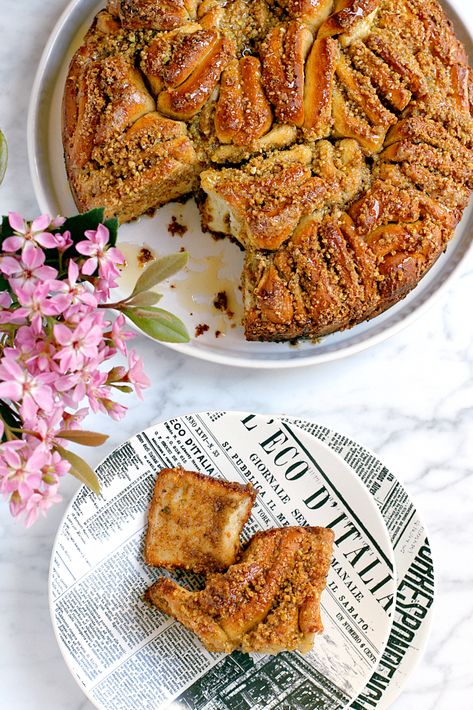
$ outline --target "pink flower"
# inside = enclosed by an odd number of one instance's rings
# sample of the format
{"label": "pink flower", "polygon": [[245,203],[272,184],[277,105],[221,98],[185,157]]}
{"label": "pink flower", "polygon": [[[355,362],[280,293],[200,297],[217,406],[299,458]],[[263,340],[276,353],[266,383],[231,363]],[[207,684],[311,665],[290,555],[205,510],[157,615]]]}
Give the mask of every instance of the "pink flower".
{"label": "pink flower", "polygon": [[27,529],[35,523],[38,518],[40,513],[45,514],[53,504],[60,502],[62,500],[61,496],[57,494],[58,484],[49,486],[43,491],[37,491],[28,499],[22,511],[25,511],[25,525]]}
{"label": "pink flower", "polygon": [[23,435],[26,441],[31,442],[36,442],[41,441],[48,449],[62,443],[54,437],[58,429],[58,425],[62,418],[63,411],[61,407],[56,407],[50,414],[38,416],[31,421],[25,418],[24,422],[24,426],[26,430],[34,431],[34,435],[28,434]]}
{"label": "pink flower", "polygon": [[16,334],[15,343],[22,359],[32,374],[38,374],[42,372],[54,372],[59,368],[54,359],[56,351],[54,340],[48,336],[43,330],[43,325],[41,321],[33,321],[31,325],[26,325],[19,328]]}
{"label": "pink flower", "polygon": [[43,317],[50,316],[56,316],[64,312],[70,303],[70,299],[68,295],[59,293],[55,295],[49,296],[52,282],[44,281],[36,284],[33,289],[29,288],[16,288],[16,294],[19,302],[22,308],[18,309],[16,316],[21,315],[29,318],[36,327],[41,325]]}
{"label": "pink flower", "polygon": [[61,428],[67,430],[80,428],[80,425],[87,415],[89,411],[86,407],[79,409],[72,413],[65,411],[63,412],[63,416]]}
{"label": "pink flower", "polygon": [[37,491],[30,496],[21,510],[25,515],[24,523],[26,528],[30,527],[36,522],[41,512],[44,516],[47,511],[53,504],[61,501],[62,500],[61,496],[57,494],[58,485],[57,484],[53,486],[49,486],[43,491]]}
{"label": "pink flower", "polygon": [[126,407],[118,403],[106,398],[103,398],[99,400],[100,402],[100,408],[103,412],[108,414],[112,419],[117,420],[121,420],[125,416],[127,409]]}
{"label": "pink flower", "polygon": [[125,264],[125,257],[119,250],[113,247],[106,249],[109,239],[109,230],[101,223],[96,230],[88,230],[84,233],[88,241],[82,241],[76,244],[76,250],[80,253],[89,257],[84,263],[82,267],[82,274],[91,275],[99,268],[99,277],[107,282],[110,288],[116,287],[115,279],[121,274],[116,266]]}
{"label": "pink flower", "polygon": [[45,281],[56,278],[58,272],[54,268],[44,265],[45,257],[44,251],[35,248],[26,250],[23,252],[21,260],[17,257],[7,256],[0,257],[0,271],[5,274],[11,286],[16,293],[16,289],[33,289],[36,284],[40,281]]}
{"label": "pink flower", "polygon": [[114,347],[125,356],[127,355],[127,350],[126,341],[135,337],[135,333],[122,329],[126,322],[123,314],[119,314],[113,323],[111,331],[105,334],[105,337],[109,337]]}
{"label": "pink flower", "polygon": [[[125,329],[125,319],[121,313],[114,322],[106,320],[105,311],[100,309],[120,273],[118,267],[126,261],[120,251],[109,246],[109,232],[104,225],[85,233],[84,240],[77,245],[77,253],[71,248],[68,257],[60,256],[73,245],[70,233],[52,233],[64,226],[64,218],[42,215],[30,224],[13,211],[8,217],[14,234],[6,238],[0,251],[0,274],[7,283],[0,295],[0,324],[7,324],[0,348],[0,396],[2,411],[10,409],[13,425],[10,431],[0,417],[0,493],[8,498],[12,516],[24,515],[24,523],[29,526],[54,503],[60,500],[57,490],[60,479],[72,468],[59,452],[69,442],[58,435],[62,430],[78,430],[89,410],[102,412],[119,421],[124,415],[127,408],[111,399],[112,387],[130,383],[141,398],[143,388],[149,385],[141,359],[133,352],[128,353],[127,340],[134,335]],[[113,368],[101,367],[119,352],[128,358],[128,367],[117,363]],[[58,280],[58,271],[45,263],[47,259],[67,269],[67,275]],[[76,410],[85,397],[89,406]]]}
{"label": "pink flower", "polygon": [[143,399],[142,388],[145,387],[149,387],[151,383],[149,379],[143,371],[143,361],[140,357],[139,358],[134,350],[129,353],[129,368],[126,380],[134,386],[136,393],[140,399]]}
{"label": "pink flower", "polygon": [[66,230],[63,234],[59,233],[54,234],[53,236],[55,240],[56,244],[56,248],[57,248],[59,252],[63,253],[73,245],[73,241],[72,241],[70,232]]}
{"label": "pink flower", "polygon": [[15,231],[15,235],[5,239],[2,245],[3,251],[10,252],[17,252],[21,247],[23,254],[27,250],[34,249],[38,245],[47,248],[52,248],[56,247],[56,242],[52,234],[46,231],[51,225],[51,218],[49,214],[44,214],[37,218],[30,224],[25,221],[17,212],[9,212],[9,221],[11,228]]}
{"label": "pink flower", "polygon": [[101,411],[105,411],[102,406],[101,403],[103,399],[107,399],[110,393],[110,388],[106,386],[107,378],[107,373],[96,371],[89,376],[85,390],[90,406],[93,412]]}
{"label": "pink flower", "polygon": [[41,483],[42,479],[42,467],[48,463],[50,455],[46,448],[43,445],[39,444],[14,448],[7,445],[14,442],[8,442],[1,447],[0,470],[0,489],[2,493],[7,495],[17,490],[20,497],[25,501],[31,496]]}
{"label": "pink flower", "polygon": [[[71,465],[67,460],[63,459],[57,451],[54,451],[50,456],[49,462],[42,468],[43,476],[43,483],[45,483],[49,486],[59,483],[59,479],[69,472]],[[62,447],[66,443],[62,440]]]}
{"label": "pink flower", "polygon": [[57,290],[68,295],[69,299],[70,305],[74,306],[80,303],[86,305],[90,308],[97,308],[97,300],[93,294],[82,284],[77,282],[80,273],[78,265],[71,258],[68,265],[68,278],[58,283]]}
{"label": "pink flower", "polygon": [[7,398],[15,402],[21,402],[20,412],[21,416],[30,420],[34,419],[39,409],[50,411],[53,405],[53,393],[49,385],[55,376],[51,373],[42,374],[34,376],[18,364],[13,357],[4,356],[0,361],[0,383],[0,398]]}
{"label": "pink flower", "polygon": [[54,357],[60,361],[61,372],[65,374],[67,370],[73,370],[79,368],[83,365],[85,358],[96,358],[98,351],[98,346],[103,337],[103,332],[101,326],[102,318],[100,313],[88,316],[81,321],[74,330],[63,324],[58,324],[54,326],[54,336],[61,347]]}

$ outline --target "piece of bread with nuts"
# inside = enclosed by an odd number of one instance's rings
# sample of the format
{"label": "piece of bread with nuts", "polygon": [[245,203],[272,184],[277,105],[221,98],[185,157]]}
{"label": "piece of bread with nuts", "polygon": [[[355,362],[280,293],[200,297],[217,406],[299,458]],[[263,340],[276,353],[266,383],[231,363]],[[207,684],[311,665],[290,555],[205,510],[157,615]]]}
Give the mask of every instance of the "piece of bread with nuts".
{"label": "piece of bread with nuts", "polygon": [[147,591],[145,599],[163,612],[172,616],[197,635],[209,651],[229,653],[237,649],[247,653],[275,653],[294,650],[307,653],[312,648],[315,635],[323,631],[320,607],[320,599],[331,564],[334,534],[332,530],[319,527],[288,527],[261,531],[254,535],[237,563],[222,574],[209,575],[204,590],[192,591],[165,577],[159,578]]}
{"label": "piece of bread with nuts", "polygon": [[206,573],[224,570],[234,563],[240,551],[240,534],[250,514],[257,493],[250,484],[244,485],[215,478],[195,472],[186,471],[181,468],[163,469],[158,475],[149,511],[144,556],[147,564],[173,569],[180,568],[201,573]]}

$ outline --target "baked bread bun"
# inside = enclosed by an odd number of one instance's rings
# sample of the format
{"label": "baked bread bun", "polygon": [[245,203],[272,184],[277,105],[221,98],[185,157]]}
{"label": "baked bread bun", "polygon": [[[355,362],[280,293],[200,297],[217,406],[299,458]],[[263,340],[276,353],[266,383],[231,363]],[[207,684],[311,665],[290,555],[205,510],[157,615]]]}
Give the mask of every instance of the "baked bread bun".
{"label": "baked bread bun", "polygon": [[107,216],[116,215],[123,223],[172,200],[198,191],[204,229],[237,239],[247,252],[243,275],[245,337],[251,340],[284,340],[318,336],[350,327],[389,308],[413,289],[447,246],[469,200],[473,182],[473,77],[465,51],[437,0],[181,0],[110,0],[107,9],[99,13],[72,61],[65,86],[63,139],[68,177],[79,210],[105,205]]}
{"label": "baked bread bun", "polygon": [[164,567],[169,569],[180,568],[201,573],[207,573],[225,569],[234,563],[240,550],[240,534],[250,515],[256,494],[251,484],[243,485],[218,479],[198,473],[177,468],[163,470],[158,474],[148,515],[148,525],[145,543],[144,557],[147,564]]}

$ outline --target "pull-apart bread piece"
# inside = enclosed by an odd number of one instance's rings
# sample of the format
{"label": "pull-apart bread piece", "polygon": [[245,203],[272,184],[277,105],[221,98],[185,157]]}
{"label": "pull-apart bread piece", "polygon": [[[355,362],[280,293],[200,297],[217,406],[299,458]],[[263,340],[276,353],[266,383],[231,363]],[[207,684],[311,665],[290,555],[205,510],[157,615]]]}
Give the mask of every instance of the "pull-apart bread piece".
{"label": "pull-apart bread piece", "polygon": [[332,559],[333,531],[318,527],[288,527],[260,532],[254,535],[241,557],[240,561],[223,574],[213,574],[208,577],[205,589],[197,592],[191,592],[168,578],[161,578],[147,591],[146,598],[162,611],[174,617],[197,635],[209,651],[229,653],[238,648],[244,652],[275,653],[290,650],[309,651],[312,647],[315,635],[323,631],[320,609],[320,597],[326,585],[326,579]]}
{"label": "pull-apart bread piece", "polygon": [[204,229],[237,239],[247,252],[243,276],[246,338],[250,340],[283,340],[319,336],[352,326],[389,308],[414,288],[446,248],[467,204],[473,187],[473,74],[466,54],[438,0],[147,0],[110,0],[106,10],[99,13],[70,66],[65,88],[63,140],[69,181],[80,210],[105,205],[107,215],[127,221],[188,193],[197,193]]}
{"label": "pull-apart bread piece", "polygon": [[163,470],[158,474],[148,517],[148,526],[145,543],[145,560],[148,564],[170,568],[178,568],[205,573],[225,569],[234,563],[240,550],[240,534],[249,517],[256,495],[251,484],[243,485],[214,478],[198,473],[177,468]]}

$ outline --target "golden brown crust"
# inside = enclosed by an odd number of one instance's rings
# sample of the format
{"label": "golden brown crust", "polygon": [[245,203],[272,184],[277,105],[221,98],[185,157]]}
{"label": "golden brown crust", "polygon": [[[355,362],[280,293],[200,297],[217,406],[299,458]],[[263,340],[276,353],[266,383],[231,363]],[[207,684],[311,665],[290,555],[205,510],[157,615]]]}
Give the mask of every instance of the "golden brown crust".
{"label": "golden brown crust", "polygon": [[109,0],[108,9],[111,14],[120,19],[121,25],[127,29],[139,29],[168,30],[179,26],[195,18],[197,0],[161,0],[157,2],[153,0]]}
{"label": "golden brown crust", "polygon": [[304,121],[304,78],[306,58],[312,44],[313,37],[309,30],[302,22],[292,21],[286,24],[282,24],[272,30],[269,34],[267,40],[262,49],[263,79],[265,89],[270,100],[274,107],[276,118],[282,123],[291,123],[297,126],[302,126]]}
{"label": "golden brown crust", "polygon": [[339,49],[338,43],[330,38],[322,38],[316,40],[313,44],[306,63],[305,72],[304,117],[303,125],[306,135],[312,139],[317,140],[330,135],[333,122],[332,118],[333,88],[336,67]]}
{"label": "golden brown crust", "polygon": [[209,576],[204,591],[190,592],[169,579],[161,578],[147,591],[146,598],[164,612],[173,616],[199,636],[210,652],[230,652],[238,648],[245,652],[276,653],[285,650],[309,651],[312,646],[314,635],[323,631],[320,609],[320,597],[325,587],[332,556],[333,532],[327,528],[309,527],[304,528],[290,527],[259,532],[252,538],[238,563],[229,568],[225,574],[216,574]]}
{"label": "golden brown crust", "polygon": [[[194,67],[193,71],[180,60],[171,75],[172,79],[179,81],[174,75],[188,75],[184,82],[172,86],[158,95],[157,107],[163,114],[176,119],[188,120],[198,113],[209,99],[217,83],[224,68],[232,56],[232,45],[227,39],[220,37],[215,33],[202,30],[202,34],[206,34],[208,39],[199,40],[197,52],[192,51],[192,60],[188,63]],[[186,40],[192,41],[195,35],[187,35]]]}
{"label": "golden brown crust", "polygon": [[257,493],[250,484],[244,485],[215,478],[199,473],[177,469],[164,469],[158,474],[148,515],[148,526],[146,535],[144,555],[147,564],[169,568],[181,568],[197,572],[207,573],[225,569],[234,563],[240,550],[240,534],[249,517]]}
{"label": "golden brown crust", "polygon": [[334,11],[319,30],[318,37],[324,37],[338,35],[348,35],[365,23],[371,21],[382,0],[335,0],[335,4]]}
{"label": "golden brown crust", "polygon": [[107,215],[126,221],[200,187],[208,194],[199,202],[204,227],[239,239],[248,251],[243,276],[246,336],[250,339],[313,337],[351,326],[384,310],[408,293],[444,251],[467,204],[473,184],[473,75],[464,49],[437,0],[229,0],[164,0],[109,0],[108,9],[99,13],[71,64],[65,87],[63,136],[68,176],[79,210],[105,205]]}
{"label": "golden brown crust", "polygon": [[260,61],[255,57],[249,56],[231,62],[223,72],[215,114],[215,131],[218,139],[222,144],[233,143],[238,146],[249,146],[268,132],[272,125],[272,112],[262,86]]}

